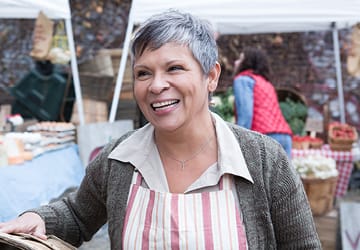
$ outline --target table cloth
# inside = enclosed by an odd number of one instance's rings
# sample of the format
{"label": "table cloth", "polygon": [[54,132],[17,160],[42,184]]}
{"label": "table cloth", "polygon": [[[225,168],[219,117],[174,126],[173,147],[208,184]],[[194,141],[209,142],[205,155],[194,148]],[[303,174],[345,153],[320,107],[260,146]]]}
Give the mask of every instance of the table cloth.
{"label": "table cloth", "polygon": [[319,149],[292,149],[292,158],[297,157],[302,157],[315,154],[319,154],[323,156],[333,158],[336,162],[336,166],[339,173],[337,183],[335,194],[336,197],[340,197],[346,194],[349,182],[350,177],[353,167],[353,161],[354,159],[352,151],[335,151],[331,150],[329,145],[325,144]]}
{"label": "table cloth", "polygon": [[69,188],[78,187],[85,173],[85,169],[80,159],[77,145],[74,144],[65,148],[47,152],[36,157],[32,161],[27,161],[22,164],[5,166],[0,168],[0,223],[14,218],[27,209],[39,206],[40,205],[49,203],[53,199],[58,198],[63,192]]}

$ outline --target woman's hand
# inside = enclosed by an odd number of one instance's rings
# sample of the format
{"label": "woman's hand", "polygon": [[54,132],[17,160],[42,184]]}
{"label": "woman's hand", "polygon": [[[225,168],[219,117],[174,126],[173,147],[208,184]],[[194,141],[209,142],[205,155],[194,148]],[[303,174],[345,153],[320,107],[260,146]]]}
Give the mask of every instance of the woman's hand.
{"label": "woman's hand", "polygon": [[38,214],[31,212],[27,212],[18,217],[17,218],[10,221],[4,223],[0,223],[0,232],[5,233],[25,233],[30,234],[39,238],[45,240],[47,239],[45,226],[45,222],[43,220]]}

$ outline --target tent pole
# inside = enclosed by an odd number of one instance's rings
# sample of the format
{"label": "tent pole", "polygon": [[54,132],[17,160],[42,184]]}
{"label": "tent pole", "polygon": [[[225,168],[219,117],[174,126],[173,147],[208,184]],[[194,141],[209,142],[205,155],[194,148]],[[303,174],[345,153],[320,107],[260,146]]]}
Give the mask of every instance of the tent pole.
{"label": "tent pole", "polygon": [[120,64],[115,87],[114,92],[111,108],[109,118],[109,122],[114,123],[117,110],[122,84],[124,74],[126,66],[126,62],[128,57],[128,52],[130,44],[130,40],[133,29],[134,22],[133,11],[134,1],[133,1],[129,12],[128,23],[124,42],[122,52]]}
{"label": "tent pole", "polygon": [[73,35],[72,30],[71,18],[66,18],[65,21],[66,32],[67,34],[69,46],[71,57],[71,65],[74,84],[74,88],[76,97],[76,101],[79,118],[80,125],[84,125],[84,114],[82,98],[81,90],[80,85],[79,76],[76,57],[76,52],[75,48]]}
{"label": "tent pole", "polygon": [[333,23],[332,27],[333,41],[333,46],[335,58],[336,66],[336,70],[337,86],[339,103],[340,115],[341,123],[345,123],[345,116],[344,99],[343,90],[342,75],[341,66],[340,53],[339,38],[338,31],[336,25],[336,23]]}

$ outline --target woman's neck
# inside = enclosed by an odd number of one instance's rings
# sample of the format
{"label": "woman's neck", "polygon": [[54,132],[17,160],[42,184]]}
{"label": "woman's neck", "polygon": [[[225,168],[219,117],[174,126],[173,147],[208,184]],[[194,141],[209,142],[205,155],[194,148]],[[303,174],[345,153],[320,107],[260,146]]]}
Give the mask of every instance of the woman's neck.
{"label": "woman's neck", "polygon": [[216,136],[215,128],[211,116],[208,121],[200,124],[192,124],[193,128],[188,127],[179,129],[176,131],[167,132],[169,131],[159,131],[155,129],[154,138],[155,142],[157,146],[160,151],[166,149],[169,154],[180,157],[185,157],[192,153],[196,152],[199,148],[211,138],[215,138]]}

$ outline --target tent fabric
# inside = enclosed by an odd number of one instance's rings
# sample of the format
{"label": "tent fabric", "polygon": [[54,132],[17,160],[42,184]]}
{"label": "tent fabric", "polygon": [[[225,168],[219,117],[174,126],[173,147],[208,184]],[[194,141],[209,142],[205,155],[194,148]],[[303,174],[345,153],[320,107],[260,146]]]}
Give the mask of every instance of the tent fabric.
{"label": "tent fabric", "polygon": [[36,19],[40,11],[41,11],[51,19],[65,19],[65,26],[68,39],[71,56],[71,67],[73,76],[75,93],[76,97],[76,104],[78,108],[80,125],[84,125],[84,115],[81,92],[78,69],[77,66],[76,54],[72,30],[71,15],[70,6],[68,0],[0,0],[0,18],[15,19]]}
{"label": "tent fabric", "polygon": [[134,23],[141,23],[154,13],[159,13],[169,8],[178,9],[192,13],[212,22],[219,33],[224,34],[237,34],[266,33],[311,31],[331,29],[331,23],[336,22],[338,28],[348,27],[359,21],[360,5],[360,1],[356,0],[321,0],[317,1],[311,0],[254,0],[250,1],[244,0],[200,0],[196,1],[192,0],[184,0],[176,2],[163,0],[152,0],[151,4],[148,4],[147,0],[134,0],[132,5],[134,9]]}
{"label": "tent fabric", "polygon": [[[150,5],[147,0],[133,0],[129,16],[128,26],[123,49],[123,55],[127,55],[129,48],[130,38],[134,25],[142,23],[149,17],[154,14],[159,13],[171,8],[189,12],[209,21],[210,21],[219,34],[242,34],[275,33],[300,32],[326,30],[332,30],[334,35],[334,52],[335,56],[339,98],[341,114],[341,121],[345,122],[344,106],[341,77],[341,67],[338,54],[339,52],[337,29],[345,28],[349,28],[360,21],[360,0],[320,0],[316,1],[312,0],[233,0],[183,0],[179,1],[157,0],[152,0]],[[120,63],[109,119],[110,123],[114,121],[124,73],[126,64],[126,57],[123,56]]]}
{"label": "tent fabric", "polygon": [[66,19],[71,18],[71,14],[69,5],[67,0],[50,0],[52,1],[44,0],[1,0],[0,5],[0,18],[11,18],[16,19],[21,18],[28,19],[32,18],[36,18],[40,9],[48,16],[55,19]]}

